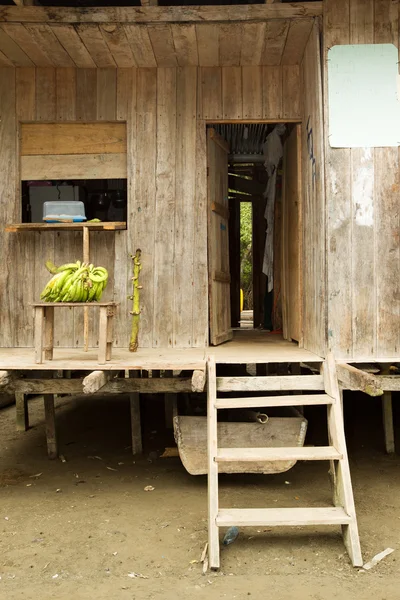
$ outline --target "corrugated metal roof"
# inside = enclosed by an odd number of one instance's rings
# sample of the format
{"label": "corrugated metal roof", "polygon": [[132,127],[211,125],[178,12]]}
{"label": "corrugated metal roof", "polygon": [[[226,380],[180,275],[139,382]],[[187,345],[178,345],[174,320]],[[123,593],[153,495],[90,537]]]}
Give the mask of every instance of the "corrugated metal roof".
{"label": "corrugated metal roof", "polygon": [[262,155],[262,147],[266,139],[268,133],[272,130],[273,125],[263,124],[221,124],[213,125],[213,128],[229,143],[231,155],[248,155],[253,154],[258,155]]}

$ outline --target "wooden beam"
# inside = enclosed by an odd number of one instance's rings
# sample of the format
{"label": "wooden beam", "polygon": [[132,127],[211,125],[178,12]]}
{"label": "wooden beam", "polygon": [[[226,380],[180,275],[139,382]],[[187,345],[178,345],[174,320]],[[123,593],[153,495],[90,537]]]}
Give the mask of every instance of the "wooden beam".
{"label": "wooden beam", "polygon": [[[246,179],[242,177],[233,176],[229,176],[228,181],[229,189],[241,192],[244,192],[254,196],[262,196],[266,188],[266,184],[261,183],[255,180]],[[243,199],[245,201],[248,199],[244,196]]]}
{"label": "wooden beam", "polygon": [[205,387],[206,379],[206,374],[205,370],[196,370],[193,372],[192,381],[192,391],[195,392],[203,392]]}
{"label": "wooden beam", "polygon": [[111,373],[106,371],[93,371],[83,379],[83,392],[86,394],[93,394],[97,392],[104,387],[111,377]]}
{"label": "wooden beam", "polygon": [[208,6],[177,6],[159,7],[155,6],[143,7],[99,7],[94,9],[65,7],[19,6],[0,6],[0,21],[28,23],[144,23],[176,22],[174,23],[219,22],[262,21],[273,19],[287,19],[307,17],[317,17],[322,15],[323,3],[319,2],[262,4],[256,5]]}
{"label": "wooden beam", "polygon": [[376,376],[361,370],[345,363],[343,364],[337,364],[336,366],[339,383],[343,389],[354,391],[361,391],[371,396],[383,396],[383,390],[380,386],[380,384]]}
{"label": "wooden beam", "polygon": [[[143,379],[127,379],[117,378],[107,382],[97,393],[106,394],[118,394],[138,392],[143,393],[188,393],[192,392],[192,379],[189,377],[184,378],[176,377],[177,378]],[[76,379],[20,379],[14,382],[12,387],[15,392],[30,394],[72,394],[77,395],[83,393],[83,378]]]}
{"label": "wooden beam", "polygon": [[377,382],[379,387],[384,391],[393,392],[400,391],[400,376],[377,375],[375,378]]}

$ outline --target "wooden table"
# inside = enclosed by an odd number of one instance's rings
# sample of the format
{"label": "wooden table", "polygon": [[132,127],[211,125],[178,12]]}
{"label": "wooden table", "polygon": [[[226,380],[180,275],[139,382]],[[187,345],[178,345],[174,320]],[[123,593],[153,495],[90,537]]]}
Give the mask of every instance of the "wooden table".
{"label": "wooden table", "polygon": [[89,302],[85,303],[67,302],[59,302],[55,303],[34,303],[34,334],[35,362],[39,364],[43,363],[43,350],[45,359],[49,360],[53,360],[54,330],[54,309],[74,307],[89,309],[99,308],[99,340],[98,363],[103,364],[107,361],[111,361],[112,341],[112,324],[116,309],[117,304],[113,302]]}

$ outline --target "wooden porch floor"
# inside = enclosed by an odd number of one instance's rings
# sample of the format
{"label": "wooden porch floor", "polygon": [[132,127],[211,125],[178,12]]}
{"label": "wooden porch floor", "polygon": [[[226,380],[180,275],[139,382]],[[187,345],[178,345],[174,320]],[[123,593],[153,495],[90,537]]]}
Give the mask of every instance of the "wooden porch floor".
{"label": "wooden porch floor", "polygon": [[54,360],[38,364],[34,363],[34,348],[0,348],[0,370],[91,370],[96,369],[107,370],[130,369],[169,369],[178,370],[203,368],[208,355],[213,354],[217,363],[234,364],[280,362],[316,362],[321,360],[319,356],[299,347],[296,343],[285,341],[280,335],[272,334],[258,330],[235,330],[233,340],[216,347],[179,349],[165,349],[147,348],[139,349],[137,353],[130,353],[127,349],[113,348],[111,361],[104,365],[99,365],[97,361],[97,349],[90,349],[87,353],[79,348],[54,348]]}

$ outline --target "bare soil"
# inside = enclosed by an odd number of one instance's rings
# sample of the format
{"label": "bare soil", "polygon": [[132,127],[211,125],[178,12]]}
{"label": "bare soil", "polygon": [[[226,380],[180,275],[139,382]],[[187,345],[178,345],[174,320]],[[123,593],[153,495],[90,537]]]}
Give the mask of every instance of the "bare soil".
{"label": "bare soil", "polygon": [[[379,400],[348,395],[345,401],[347,432],[363,556],[366,561],[389,546],[397,550],[368,572],[353,568],[344,549],[340,532],[337,528],[260,530],[243,528],[235,543],[221,549],[221,571],[203,575],[200,557],[207,538],[206,507],[206,478],[189,476],[177,458],[157,458],[166,445],[171,445],[172,434],[164,431],[162,402],[155,398],[144,405],[145,451],[142,457],[132,457],[130,447],[129,400],[124,397],[98,399],[61,397],[56,400],[60,451],[67,462],[47,460],[42,399],[30,400],[31,429],[23,434],[15,431],[15,407],[0,410],[0,600],[125,600],[220,599],[224,598],[298,600],[313,599],[400,600],[400,460],[398,455],[386,456],[383,450],[383,435]],[[330,503],[330,491],[326,463],[298,463],[291,471],[273,476],[221,476],[221,504],[235,506],[310,506]],[[307,415],[310,421],[307,443],[318,443],[323,440],[319,408]],[[144,491],[145,486],[154,486],[154,491]],[[129,577],[133,572],[144,577]]]}

